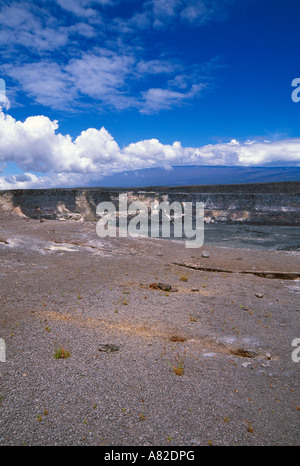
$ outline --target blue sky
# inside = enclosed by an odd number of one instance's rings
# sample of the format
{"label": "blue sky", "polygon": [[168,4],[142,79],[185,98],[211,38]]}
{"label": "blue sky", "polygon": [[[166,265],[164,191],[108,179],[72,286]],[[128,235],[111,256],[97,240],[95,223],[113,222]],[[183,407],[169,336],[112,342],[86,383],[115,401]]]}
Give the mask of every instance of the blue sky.
{"label": "blue sky", "polygon": [[292,81],[300,76],[299,51],[299,31],[300,5],[299,0],[98,0],[41,0],[33,2],[1,0],[0,5],[0,109],[0,189],[64,186],[88,186],[120,172],[152,168],[165,168],[167,176],[173,166],[300,167],[300,103],[292,101]]}

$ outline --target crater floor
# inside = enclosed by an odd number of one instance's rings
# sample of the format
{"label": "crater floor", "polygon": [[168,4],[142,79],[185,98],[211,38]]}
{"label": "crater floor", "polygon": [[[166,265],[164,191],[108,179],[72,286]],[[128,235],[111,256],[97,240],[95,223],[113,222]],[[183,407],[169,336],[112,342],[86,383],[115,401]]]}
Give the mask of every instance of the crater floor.
{"label": "crater floor", "polygon": [[[6,360],[0,364],[0,445],[171,445],[185,446],[208,445],[299,445],[299,427],[300,409],[299,386],[300,353],[291,343],[300,336],[299,318],[300,308],[300,256],[298,251],[272,251],[237,249],[204,244],[202,248],[186,249],[183,242],[135,238],[98,238],[94,222],[85,222],[27,219],[3,213],[0,224],[1,301],[0,336],[5,342]],[[202,258],[203,248],[210,254]]]}

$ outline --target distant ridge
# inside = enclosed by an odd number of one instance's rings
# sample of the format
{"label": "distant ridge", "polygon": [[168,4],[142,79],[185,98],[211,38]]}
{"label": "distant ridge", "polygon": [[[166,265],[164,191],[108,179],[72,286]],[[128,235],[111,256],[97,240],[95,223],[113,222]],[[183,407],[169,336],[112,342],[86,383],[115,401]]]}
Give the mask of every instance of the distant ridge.
{"label": "distant ridge", "polygon": [[102,177],[92,183],[89,183],[89,187],[113,187],[132,188],[136,187],[143,188],[154,186],[174,187],[177,186],[191,186],[230,185],[245,184],[289,182],[300,181],[300,167],[252,167],[230,166],[175,166],[167,170],[163,168],[150,168],[138,170],[133,170]]}
{"label": "distant ridge", "polygon": [[0,190],[0,192],[9,191],[18,191],[53,190],[75,189],[82,190],[100,190],[104,192],[115,191],[155,191],[159,192],[166,191],[173,192],[218,193],[277,193],[300,194],[300,167],[232,167],[184,166],[182,167],[174,167],[169,170],[161,168],[154,168],[131,171],[105,176],[87,186],[75,186],[66,188],[51,187],[22,189]]}
{"label": "distant ridge", "polygon": [[[241,193],[264,194],[300,194],[300,181],[285,182],[254,183],[207,185],[173,186],[154,186],[132,187],[105,187],[101,186],[97,187],[86,187],[66,188],[66,189],[70,189],[92,191],[99,190],[105,192],[109,192],[113,191],[120,192],[126,192],[130,191],[135,192],[143,191],[148,192],[153,191],[161,193],[165,192],[176,193],[182,192],[189,193]],[[59,189],[64,189],[64,188],[56,188]]]}
{"label": "distant ridge", "polygon": [[258,183],[231,184],[217,185],[202,185],[186,186],[164,187],[148,187],[147,190],[152,189],[156,191],[183,192],[224,193],[239,193],[268,194],[300,194],[300,181],[295,181],[291,182],[280,182]]}
{"label": "distant ridge", "polygon": [[105,193],[116,192],[135,192],[133,193],[144,192],[171,193],[226,193],[230,194],[234,193],[263,194],[293,194],[300,195],[300,181],[287,181],[283,182],[255,183],[203,185],[171,186],[154,186],[132,187],[109,187],[101,186],[89,187],[81,186],[83,187],[62,188],[38,188],[22,189],[0,190],[0,194],[9,193],[14,193],[18,195],[22,193],[29,193],[40,192],[49,193],[71,191],[101,192]]}

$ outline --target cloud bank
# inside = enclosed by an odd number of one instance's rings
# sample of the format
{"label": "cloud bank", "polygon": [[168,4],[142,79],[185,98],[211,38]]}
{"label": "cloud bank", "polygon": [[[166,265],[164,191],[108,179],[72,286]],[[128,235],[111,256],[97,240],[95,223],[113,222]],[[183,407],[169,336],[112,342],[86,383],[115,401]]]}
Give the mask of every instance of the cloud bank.
{"label": "cloud bank", "polygon": [[89,128],[81,133],[77,138],[73,139],[68,135],[64,135],[59,132],[59,126],[57,121],[52,121],[47,117],[42,115],[29,117],[24,121],[18,121],[9,115],[0,112],[0,164],[4,165],[9,162],[17,165],[23,174],[0,177],[0,189],[55,187],[88,186],[92,182],[108,175],[119,172],[146,168],[161,167],[168,169],[176,165],[245,166],[300,166],[300,138],[289,138],[278,141],[245,141],[241,142],[234,139],[228,142],[222,142],[215,144],[209,144],[199,147],[183,147],[178,140],[170,144],[163,144],[157,139],[143,140],[129,144],[121,149],[112,135],[103,127],[99,129]]}

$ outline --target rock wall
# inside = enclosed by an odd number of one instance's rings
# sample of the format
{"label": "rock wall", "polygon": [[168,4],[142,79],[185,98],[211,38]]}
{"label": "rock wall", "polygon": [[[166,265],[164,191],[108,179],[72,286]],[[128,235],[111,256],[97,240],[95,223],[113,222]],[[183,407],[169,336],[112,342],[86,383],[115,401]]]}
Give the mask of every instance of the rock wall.
{"label": "rock wall", "polygon": [[87,188],[61,189],[13,190],[0,191],[0,212],[7,212],[16,215],[39,219],[72,219],[78,221],[97,221],[96,208],[99,203],[105,201],[114,202],[118,211],[119,194],[126,191],[129,205],[132,201],[140,200],[150,208],[152,202],[156,201],[181,202],[203,202],[205,207],[205,223],[236,223],[286,225],[300,225],[300,191],[295,190],[282,192],[270,189],[262,188],[257,185],[253,185],[252,192],[247,192],[243,186],[242,192],[235,186],[236,192],[232,192],[232,184],[230,188],[226,187],[226,192],[221,192],[223,188],[211,187],[205,187],[205,192],[201,192],[200,187],[172,188],[150,188],[142,191],[137,189],[130,190],[120,189]]}

